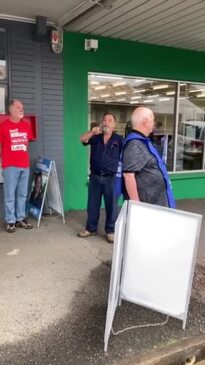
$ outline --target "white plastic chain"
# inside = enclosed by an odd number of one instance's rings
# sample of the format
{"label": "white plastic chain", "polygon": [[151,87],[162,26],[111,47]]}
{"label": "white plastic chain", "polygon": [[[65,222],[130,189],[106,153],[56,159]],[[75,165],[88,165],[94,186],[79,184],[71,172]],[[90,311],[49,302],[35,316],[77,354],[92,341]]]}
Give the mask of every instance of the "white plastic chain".
{"label": "white plastic chain", "polygon": [[167,319],[163,322],[154,323],[150,324],[145,324],[133,326],[128,327],[124,329],[120,330],[116,332],[115,332],[112,327],[112,334],[115,335],[115,336],[120,334],[126,331],[139,328],[151,327],[162,326],[166,325],[169,319],[169,315],[165,318]]}

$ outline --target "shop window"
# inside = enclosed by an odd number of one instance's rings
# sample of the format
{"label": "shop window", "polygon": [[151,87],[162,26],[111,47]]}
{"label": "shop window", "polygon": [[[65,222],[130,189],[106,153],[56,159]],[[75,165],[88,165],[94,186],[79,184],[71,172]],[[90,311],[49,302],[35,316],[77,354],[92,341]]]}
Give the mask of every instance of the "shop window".
{"label": "shop window", "polygon": [[187,83],[185,84],[180,84],[178,123],[177,145],[176,164],[176,170],[182,171],[183,170],[199,170],[204,169],[204,149],[205,127],[205,85]]}
{"label": "shop window", "polygon": [[4,114],[6,111],[7,90],[8,83],[7,70],[6,51],[6,34],[5,29],[0,28],[0,114]]}
{"label": "shop window", "polygon": [[[7,85],[8,81],[7,70],[6,51],[6,33],[4,29],[0,28],[0,114],[5,114],[6,112],[7,91]],[[0,183],[4,182],[3,181],[2,176],[1,161],[1,157],[0,160]]]}
{"label": "shop window", "polygon": [[6,56],[6,37],[5,30],[0,28],[0,82],[6,80],[7,78],[7,73]]}
{"label": "shop window", "polygon": [[151,108],[155,114],[156,128],[152,137],[154,145],[158,150],[167,165],[168,170],[172,170],[173,165],[172,156],[174,121],[175,119],[174,112],[176,89],[176,82],[165,81],[126,77],[111,75],[93,74],[89,74],[89,96],[90,106],[89,108],[91,127],[100,123],[105,112],[109,112],[115,114],[117,121],[116,131],[123,136],[129,132],[130,126],[131,115],[134,109],[138,106],[146,106]]}
{"label": "shop window", "polygon": [[0,84],[0,114],[5,114],[6,110],[5,104],[6,98],[6,87]]}
{"label": "shop window", "polygon": [[151,137],[155,146],[158,150],[167,166],[168,171],[189,171],[205,169],[205,84],[198,84],[186,82],[180,82],[150,79],[137,77],[130,77],[106,74],[91,73],[88,75],[89,95],[89,114],[90,126],[99,125],[105,112],[109,112],[115,114],[117,121],[116,131],[123,136],[130,131],[130,120],[133,109],[139,106],[146,106],[152,109],[155,115],[156,127],[154,133]]}

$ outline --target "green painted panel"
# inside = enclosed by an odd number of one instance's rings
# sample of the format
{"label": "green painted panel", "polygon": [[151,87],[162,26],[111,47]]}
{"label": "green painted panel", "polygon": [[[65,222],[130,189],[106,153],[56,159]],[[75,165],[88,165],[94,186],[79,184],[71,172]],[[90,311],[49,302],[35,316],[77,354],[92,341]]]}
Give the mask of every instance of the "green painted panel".
{"label": "green painted panel", "polygon": [[[167,47],[151,45],[135,42],[99,37],[85,35],[76,33],[65,33],[64,38],[64,136],[65,165],[64,167],[65,173],[64,204],[65,210],[76,209],[83,209],[86,207],[87,193],[87,165],[88,151],[80,145],[79,138],[80,134],[87,130],[88,122],[88,113],[87,76],[88,72],[95,72],[110,73],[134,76],[157,77],[155,78],[205,82],[205,74],[204,70],[205,60],[205,53],[178,49]],[[205,193],[202,188],[205,178],[198,177],[193,179],[191,174],[189,179],[172,177],[175,196],[178,198],[197,198],[205,197]],[[96,52],[84,50],[84,42],[85,38],[94,38],[99,40],[99,47]]]}
{"label": "green painted panel", "polygon": [[178,199],[189,199],[204,198],[205,196],[205,175],[200,177],[195,177],[193,172],[192,176],[186,178],[182,177],[181,179],[178,177],[171,177],[172,184],[174,192],[175,198]]}

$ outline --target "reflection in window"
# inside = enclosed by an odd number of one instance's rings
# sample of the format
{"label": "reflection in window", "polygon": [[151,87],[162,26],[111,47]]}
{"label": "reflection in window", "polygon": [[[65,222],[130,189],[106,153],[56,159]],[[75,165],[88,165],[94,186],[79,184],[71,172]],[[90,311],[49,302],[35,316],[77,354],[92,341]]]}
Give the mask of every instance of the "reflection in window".
{"label": "reflection in window", "polygon": [[178,126],[177,145],[176,166],[176,170],[199,170],[203,168],[204,152],[205,121],[205,86],[201,85],[187,83],[187,84],[180,84],[179,107],[179,112],[178,116],[179,120]]}
{"label": "reflection in window", "polygon": [[6,79],[7,75],[6,64],[6,43],[5,34],[5,30],[4,30],[0,28],[0,81]]}
{"label": "reflection in window", "polygon": [[116,131],[123,136],[130,131],[130,125],[131,115],[134,109],[138,106],[146,106],[151,108],[155,114],[156,128],[152,138],[154,144],[166,163],[168,170],[172,170],[172,145],[174,121],[174,109],[176,89],[176,82],[153,80],[138,78],[123,77],[114,75],[90,74],[88,79],[89,83],[90,118],[91,126],[98,125],[102,120],[104,112],[109,112],[116,115],[117,123]]}
{"label": "reflection in window", "polygon": [[0,114],[5,114],[5,108],[6,92],[5,87],[0,86]]}
{"label": "reflection in window", "polygon": [[[154,133],[151,137],[155,146],[166,164],[169,171],[173,171],[173,165],[176,171],[188,171],[205,169],[205,153],[204,149],[205,133],[205,85],[201,84],[187,83],[148,79],[137,77],[128,77],[98,73],[88,75],[89,91],[89,119],[92,125],[97,125],[102,121],[103,113],[108,112],[115,114],[117,119],[117,126],[116,130],[119,134],[124,135],[130,132],[130,123],[132,111],[139,106],[146,106],[152,109],[155,115],[155,119],[156,127]],[[174,134],[175,126],[175,120],[178,120],[176,137]],[[175,115],[175,106],[178,102],[178,115]],[[179,93],[178,100],[176,96],[177,84],[179,87]],[[173,159],[175,155],[175,162]]]}

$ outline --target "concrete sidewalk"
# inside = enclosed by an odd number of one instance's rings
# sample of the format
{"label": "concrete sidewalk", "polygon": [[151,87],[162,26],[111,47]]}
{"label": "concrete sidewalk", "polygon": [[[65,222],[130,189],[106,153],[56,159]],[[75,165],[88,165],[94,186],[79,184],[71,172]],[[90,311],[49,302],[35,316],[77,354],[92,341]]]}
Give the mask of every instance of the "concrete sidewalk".
{"label": "concrete sidewalk", "polygon": [[[112,246],[105,241],[102,224],[99,230],[99,235],[86,239],[77,238],[76,234],[83,226],[86,216],[85,212],[69,212],[66,217],[66,226],[59,217],[47,216],[43,219],[39,229],[35,228],[31,231],[19,230],[14,234],[9,234],[4,231],[3,222],[0,227],[0,272],[1,276],[0,299],[0,365],[57,365],[115,364],[119,361],[168,344],[177,342],[190,336],[196,336],[205,333],[205,228],[203,224],[200,240],[198,260],[187,324],[186,331],[181,330],[181,321],[171,318],[165,327],[145,328],[126,332],[116,337],[111,336],[108,355],[103,353],[103,340],[109,283],[112,252]],[[114,326],[115,330],[121,329],[134,324],[164,322],[165,316],[150,310],[128,303],[123,303],[122,307],[117,310]],[[205,212],[205,200],[178,201],[178,208],[202,214]]]}

